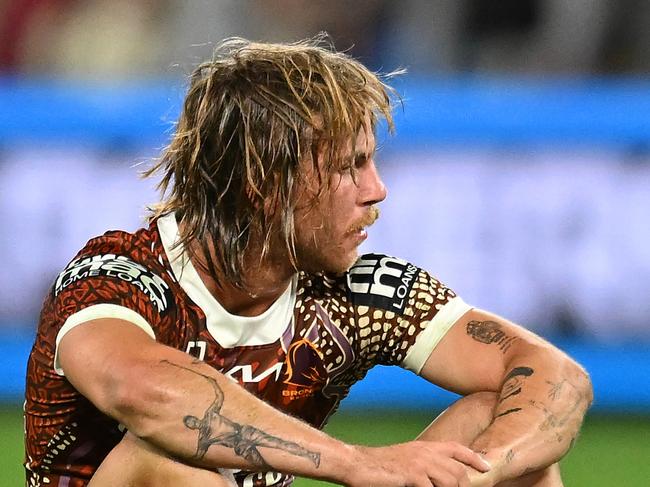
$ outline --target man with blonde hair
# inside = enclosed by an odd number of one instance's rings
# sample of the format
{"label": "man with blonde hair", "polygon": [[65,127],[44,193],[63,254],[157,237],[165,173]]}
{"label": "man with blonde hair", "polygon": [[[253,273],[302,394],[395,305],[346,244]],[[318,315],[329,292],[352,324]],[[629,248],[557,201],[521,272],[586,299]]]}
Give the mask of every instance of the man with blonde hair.
{"label": "man with blonde hair", "polygon": [[[374,163],[375,128],[381,116],[392,129],[392,91],[382,79],[348,56],[334,51],[318,39],[291,44],[262,44],[234,38],[219,45],[212,60],[195,69],[173,140],[148,175],[161,175],[162,202],[154,208],[149,226],[132,233],[113,231],[91,240],[58,276],[46,300],[28,367],[25,411],[27,484],[31,486],[291,485],[294,474],[354,486],[562,486],[557,463],[573,443],[592,396],[590,381],[582,368],[553,346],[508,320],[470,306],[428,272],[404,260],[376,253],[359,256],[357,250],[378,215],[377,206],[387,195]],[[319,431],[355,382],[376,364],[399,365],[464,396],[439,417],[413,442],[374,448],[345,444]]]}

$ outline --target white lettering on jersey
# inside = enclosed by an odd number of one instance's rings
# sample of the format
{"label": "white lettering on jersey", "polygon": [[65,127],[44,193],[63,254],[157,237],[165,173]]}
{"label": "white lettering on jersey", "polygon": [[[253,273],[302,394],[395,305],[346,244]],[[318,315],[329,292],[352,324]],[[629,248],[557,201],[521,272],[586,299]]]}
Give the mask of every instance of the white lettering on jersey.
{"label": "white lettering on jersey", "polygon": [[360,304],[383,307],[385,310],[404,311],[405,303],[419,269],[415,266],[402,259],[376,254],[367,254],[356,263],[348,272],[348,283],[350,290],[355,296],[356,301]]}
{"label": "white lettering on jersey", "polygon": [[[199,360],[204,360],[206,353],[207,347],[207,343],[201,339],[196,341],[189,341],[186,348],[185,352],[195,357]],[[198,353],[193,353],[195,349],[198,349]]]}
{"label": "white lettering on jersey", "polygon": [[235,381],[240,381],[244,383],[257,383],[274,374],[275,374],[275,380],[279,379],[283,365],[283,363],[278,363],[273,366],[263,371],[254,377],[252,367],[250,364],[241,365],[237,365],[223,374],[226,376]]}
{"label": "white lettering on jersey", "polygon": [[142,265],[126,257],[113,254],[106,254],[73,260],[58,276],[55,283],[55,296],[68,286],[81,279],[103,276],[115,278],[128,282],[136,286],[147,295],[159,312],[165,311],[169,305],[171,294],[168,284],[161,278]]}
{"label": "white lettering on jersey", "polygon": [[350,270],[350,274],[372,274],[372,279],[368,282],[351,282],[350,287],[353,292],[358,293],[369,293],[385,297],[390,299],[394,297],[396,290],[394,286],[383,284],[382,279],[386,276],[391,276],[399,280],[402,276],[404,270],[409,264],[405,261],[401,259],[389,257],[384,257],[378,260],[374,259],[360,259],[353,269]]}

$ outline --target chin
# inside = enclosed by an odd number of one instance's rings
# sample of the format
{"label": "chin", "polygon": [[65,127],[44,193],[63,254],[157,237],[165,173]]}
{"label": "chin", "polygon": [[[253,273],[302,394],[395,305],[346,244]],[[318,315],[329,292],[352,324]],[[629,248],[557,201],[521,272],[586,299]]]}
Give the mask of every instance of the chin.
{"label": "chin", "polygon": [[318,259],[305,259],[300,266],[300,270],[310,273],[325,272],[323,273],[341,274],[349,270],[358,259],[359,256],[356,250],[352,252],[340,253],[329,258],[326,256],[322,256]]}
{"label": "chin", "polygon": [[332,268],[328,271],[334,273],[339,274],[343,273],[347,271],[355,264],[359,257],[359,253],[355,249],[355,251],[345,254],[338,256],[336,263],[333,263]]}

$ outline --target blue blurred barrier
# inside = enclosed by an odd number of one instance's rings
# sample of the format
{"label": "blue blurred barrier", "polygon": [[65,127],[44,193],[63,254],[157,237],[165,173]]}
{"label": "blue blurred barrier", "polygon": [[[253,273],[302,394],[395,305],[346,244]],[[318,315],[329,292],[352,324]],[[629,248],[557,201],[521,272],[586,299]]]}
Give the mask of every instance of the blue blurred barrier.
{"label": "blue blurred barrier", "polygon": [[[448,144],[595,145],[614,145],[646,150],[650,147],[650,81],[630,78],[572,79],[539,80],[467,77],[454,79],[400,80],[395,84],[404,101],[404,107],[396,110],[397,136],[386,145],[395,148]],[[155,148],[164,145],[179,111],[185,89],[179,80],[155,80],[146,82],[91,84],[78,81],[41,81],[0,78],[0,140],[4,146],[39,143],[88,144],[125,148]],[[605,345],[569,341],[558,343],[587,368],[593,378],[596,394],[594,410],[605,412],[650,412],[650,344]],[[385,407],[440,408],[455,397],[425,383],[414,375],[396,368],[378,367],[354,388],[343,407],[358,408]],[[20,401],[23,393],[25,364],[33,338],[21,328],[4,328],[0,323],[0,365],[4,373],[0,393],[0,401]]]}
{"label": "blue blurred barrier", "polygon": [[26,366],[27,361],[33,342],[33,336],[22,329],[16,328],[13,333],[9,333],[0,329],[0,368],[3,372],[2,381],[0,388],[0,402],[16,402],[21,401],[24,393]]}
{"label": "blue blurred barrier", "polygon": [[[632,78],[577,78],[539,79],[464,77],[447,79],[398,79],[395,84],[404,101],[404,107],[396,110],[397,137],[391,142],[391,146],[438,143],[545,143],[650,144],[650,81]],[[37,81],[12,78],[0,78],[0,138],[3,142],[40,141],[114,143],[160,147],[165,141],[179,112],[185,88],[179,80],[158,80],[124,83],[94,83],[78,81],[48,80]]]}
{"label": "blue blurred barrier", "polygon": [[[586,368],[592,377],[595,391],[595,400],[593,408],[594,412],[646,414],[650,412],[650,344],[631,344],[607,346],[576,341],[556,341],[555,343],[572,356]],[[379,366],[370,371],[366,378],[354,386],[349,396],[342,404],[343,409],[370,409],[397,408],[427,410],[441,409],[450,403],[457,396],[429,384],[415,375],[399,368]],[[0,401],[11,402],[23,401],[26,361],[34,339],[24,332],[10,335],[0,335],[0,366],[4,373],[0,394]]]}

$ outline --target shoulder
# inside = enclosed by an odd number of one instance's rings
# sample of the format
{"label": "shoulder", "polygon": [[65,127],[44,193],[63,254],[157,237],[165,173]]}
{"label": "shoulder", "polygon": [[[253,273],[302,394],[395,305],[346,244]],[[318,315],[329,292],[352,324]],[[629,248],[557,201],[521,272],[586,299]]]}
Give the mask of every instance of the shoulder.
{"label": "shoulder", "polygon": [[347,272],[340,274],[323,274],[301,275],[299,288],[305,294],[317,298],[326,298],[339,295],[355,306],[363,306],[404,314],[415,294],[420,294],[426,300],[427,296],[435,297],[441,293],[454,294],[430,274],[411,262],[400,258],[378,253],[369,253],[361,256]]}
{"label": "shoulder", "polygon": [[55,281],[53,292],[56,296],[66,289],[84,281],[93,281],[106,278],[116,282],[122,282],[137,286],[142,291],[150,297],[159,310],[165,309],[167,300],[163,298],[169,293],[169,285],[166,281],[167,275],[163,261],[157,249],[157,234],[149,229],[141,229],[134,233],[119,231],[110,231],[92,239],[84,246],[70,263],[60,272]]}
{"label": "shoulder", "polygon": [[57,279],[58,285],[67,280],[66,277],[79,276],[80,274],[99,275],[105,274],[112,264],[120,262],[125,266],[136,266],[151,263],[153,250],[146,244],[147,237],[142,232],[130,233],[123,231],[108,231],[102,235],[91,239],[86,244],[66,266]]}

